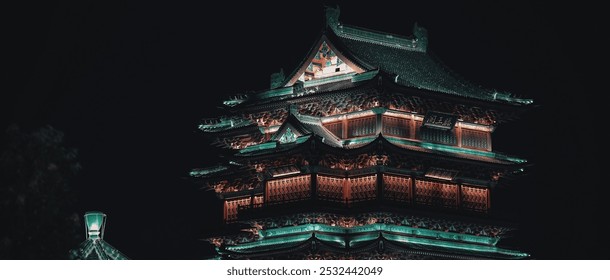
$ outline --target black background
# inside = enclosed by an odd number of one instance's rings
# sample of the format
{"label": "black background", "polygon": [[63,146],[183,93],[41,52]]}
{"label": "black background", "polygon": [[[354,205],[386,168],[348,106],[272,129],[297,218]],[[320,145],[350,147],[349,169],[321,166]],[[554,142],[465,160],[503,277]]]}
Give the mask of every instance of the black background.
{"label": "black background", "polygon": [[[4,45],[10,47],[3,56],[8,59],[6,89],[2,94],[2,128],[13,122],[24,128],[34,128],[49,124],[64,132],[69,145],[78,148],[83,169],[72,183],[79,196],[78,211],[99,210],[109,214],[105,240],[133,259],[181,259],[206,258],[211,251],[209,244],[198,239],[215,229],[221,208],[210,192],[204,192],[184,179],[190,168],[205,166],[215,162],[215,153],[196,130],[200,118],[218,115],[218,106],[226,95],[269,87],[269,74],[283,68],[287,74],[302,60],[323,27],[324,3],[332,6],[334,2],[303,1],[291,3],[261,3],[257,1],[185,4],[172,1],[132,1],[125,3],[98,1],[21,3],[6,9],[8,14]],[[513,2],[429,1],[390,3],[372,1],[356,4],[350,2],[340,3],[340,22],[410,36],[414,21],[428,29],[430,50],[453,70],[474,83],[534,99],[538,107],[516,121],[500,126],[494,134],[494,149],[524,157],[534,164],[528,171],[528,176],[513,182],[513,187],[502,190],[503,197],[493,206],[507,212],[522,226],[520,241],[536,259],[599,259],[602,221],[597,219],[599,197],[597,192],[602,170],[598,164],[602,142],[594,129],[601,106],[596,100],[597,91],[587,90],[590,80],[584,73],[592,45],[588,32],[597,27],[589,21],[589,8]]]}

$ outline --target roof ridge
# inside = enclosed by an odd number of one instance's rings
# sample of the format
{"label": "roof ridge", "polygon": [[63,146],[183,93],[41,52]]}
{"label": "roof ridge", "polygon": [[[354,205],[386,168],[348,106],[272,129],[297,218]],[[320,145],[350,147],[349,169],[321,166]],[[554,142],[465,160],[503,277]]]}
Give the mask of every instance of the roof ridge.
{"label": "roof ridge", "polygon": [[376,31],[360,27],[348,25],[339,25],[331,28],[337,36],[349,39],[380,45],[388,47],[411,51],[426,52],[426,48],[419,44],[418,43],[418,39],[411,39],[397,35],[380,31]]}
{"label": "roof ridge", "polygon": [[427,46],[427,33],[424,28],[420,27],[416,24],[414,26],[414,31],[412,37],[355,26],[342,24],[339,21],[339,16],[340,12],[338,8],[326,7],[326,21],[327,25],[337,36],[345,38],[399,49],[422,52],[426,52]]}

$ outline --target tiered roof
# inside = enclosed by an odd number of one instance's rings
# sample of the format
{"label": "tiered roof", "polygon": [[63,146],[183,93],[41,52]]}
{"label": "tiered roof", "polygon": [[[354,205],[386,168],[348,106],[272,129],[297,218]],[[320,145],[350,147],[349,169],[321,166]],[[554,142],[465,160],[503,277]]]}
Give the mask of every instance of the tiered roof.
{"label": "tiered roof", "polygon": [[[338,9],[329,8],[327,12],[327,27],[298,68],[281,82],[274,81],[272,88],[252,94],[238,94],[225,101],[229,115],[204,121],[198,128],[216,138],[214,145],[238,149],[266,142],[264,135],[268,130],[283,124],[289,115],[288,106],[294,106],[297,112],[305,116],[325,117],[376,108],[383,108],[420,114],[432,111],[442,111],[456,116],[466,122],[494,126],[498,123],[516,118],[524,108],[533,103],[531,99],[516,98],[509,94],[483,88],[466,81],[456,75],[431,55],[427,49],[427,31],[415,24],[413,37],[399,36],[341,24],[338,20]],[[326,67],[336,67],[337,74],[325,70],[319,57],[322,52],[333,57],[327,62],[340,63],[350,68],[342,68],[332,64]],[[314,63],[321,74],[317,77],[312,75],[305,77]],[[326,132],[316,129],[315,125],[311,127],[321,135]]]}
{"label": "tiered roof", "polygon": [[[211,238],[210,242],[220,247],[219,252],[227,258],[246,259],[263,257],[267,259],[279,254],[282,258],[313,258],[317,255],[324,255],[329,252],[336,258],[349,259],[376,258],[387,259],[426,258],[454,259],[467,258],[516,259],[528,257],[528,253],[497,247],[498,242],[512,229],[504,226],[496,226],[472,222],[462,222],[438,218],[382,212],[372,212],[355,215],[344,215],[319,212],[308,212],[278,217],[249,220],[245,222],[251,228],[243,229],[240,234]],[[375,252],[371,255],[363,252]]]}
{"label": "tiered roof", "polygon": [[325,84],[331,84],[333,88],[349,85],[346,81],[338,85],[332,82],[348,80],[355,75],[377,70],[389,75],[396,84],[411,88],[487,101],[519,105],[528,105],[534,102],[530,99],[517,98],[508,93],[484,88],[467,81],[456,74],[443,64],[428,51],[428,35],[425,29],[415,24],[412,37],[376,31],[354,26],[346,25],[339,22],[339,9],[327,8],[327,27],[313,46],[303,62],[287,77],[280,87],[276,87],[251,95],[238,95],[229,100],[225,104],[233,106],[243,103],[258,103],[269,98],[281,96],[288,96],[295,93],[293,87],[317,53],[321,45],[327,44],[342,61],[351,66],[355,70],[346,74],[307,81],[303,84],[304,88]]}
{"label": "tiered roof", "polygon": [[[345,209],[351,214],[353,205],[386,206],[398,212],[406,205],[420,205],[412,198],[423,197],[429,182],[430,197],[442,195],[445,187],[454,191],[446,191],[454,211],[471,210],[466,204],[475,197],[484,200],[479,213],[488,214],[490,189],[495,187],[499,178],[522,172],[527,160],[492,151],[490,134],[498,123],[514,119],[532,103],[531,99],[517,98],[510,94],[480,87],[464,80],[448,69],[428,51],[427,31],[416,24],[410,37],[369,30],[339,23],[339,9],[327,8],[326,26],[305,58],[292,73],[284,77],[283,71],[272,75],[270,89],[253,93],[236,95],[224,102],[228,115],[206,121],[198,127],[213,137],[216,145],[234,149],[234,153],[219,165],[191,170],[190,176],[204,180],[225,202],[225,219],[249,224],[241,233],[209,239],[226,258],[289,257],[298,255],[302,258],[327,258],[330,254],[338,258],[526,258],[529,254],[495,246],[509,228],[476,223],[460,222],[456,219],[434,219],[419,215],[371,212],[354,216],[321,213],[310,200]],[[396,178],[402,193],[409,183],[409,200],[394,204],[385,196],[385,178]],[[332,187],[344,190],[340,201],[327,201],[318,193],[316,178],[331,180]],[[279,208],[289,202],[309,213],[248,220],[280,209],[284,214],[296,212]],[[364,200],[350,196],[352,183],[357,195],[366,196]],[[471,196],[462,204],[461,191]]]}

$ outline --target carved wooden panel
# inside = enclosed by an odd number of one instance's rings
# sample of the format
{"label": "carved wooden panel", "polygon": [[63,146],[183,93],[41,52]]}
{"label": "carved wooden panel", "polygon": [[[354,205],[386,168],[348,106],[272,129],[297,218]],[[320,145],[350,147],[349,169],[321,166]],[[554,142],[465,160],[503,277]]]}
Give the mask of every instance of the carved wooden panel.
{"label": "carved wooden panel", "polygon": [[343,93],[323,95],[319,95],[314,98],[305,98],[306,102],[300,103],[298,110],[300,114],[315,116],[332,116],[357,111],[361,111],[373,108],[379,106],[379,98],[370,90],[372,89],[359,89],[351,90],[351,93]]}
{"label": "carved wooden panel", "polygon": [[255,195],[253,198],[253,207],[256,208],[261,207],[263,205],[264,201],[264,197],[261,193],[260,195]]}
{"label": "carved wooden panel", "polygon": [[224,220],[227,222],[236,220],[238,216],[238,208],[241,206],[249,206],[251,202],[250,196],[246,198],[243,198],[225,201],[224,206]]}
{"label": "carved wooden panel", "polygon": [[288,115],[288,112],[287,108],[278,108],[273,110],[247,113],[242,116],[256,123],[260,127],[267,127],[271,126],[280,125],[285,121]]}
{"label": "carved wooden panel", "polygon": [[407,138],[410,136],[410,119],[397,117],[387,116],[382,116],[382,131],[383,135],[395,136]]}
{"label": "carved wooden panel", "polygon": [[336,155],[328,153],[330,154],[325,154],[321,161],[320,160],[320,165],[326,167],[334,169],[347,170],[353,170],[365,168],[375,166],[377,161],[377,157],[373,155],[365,154],[361,154],[354,156],[350,156]]}
{"label": "carved wooden panel", "polygon": [[474,211],[481,212],[487,212],[489,208],[489,191],[487,188],[468,186],[464,185],[461,187],[462,195],[461,200],[461,204],[462,208]]}
{"label": "carved wooden panel", "polygon": [[370,116],[366,117],[348,120],[348,129],[347,127],[348,134],[348,138],[366,136],[370,135],[374,135],[376,131],[376,116]]}
{"label": "carved wooden panel", "polygon": [[327,123],[323,125],[326,128],[336,136],[336,137],[341,138],[343,137],[343,124],[340,120],[340,122]]}
{"label": "carved wooden panel", "polygon": [[416,112],[419,114],[423,114],[429,111],[436,111],[445,112],[457,115],[461,119],[467,122],[483,124],[488,125],[493,124],[497,121],[502,121],[505,119],[510,119],[514,117],[513,112],[504,111],[500,112],[489,109],[484,109],[476,107],[467,106],[462,104],[451,104],[447,102],[440,102],[430,99],[423,99],[419,97],[392,93],[388,96],[389,100],[388,108],[405,112]]}
{"label": "carved wooden panel", "polygon": [[267,181],[267,190],[266,188],[267,197],[266,201],[269,202],[295,201],[299,200],[303,200],[309,198],[311,194],[311,175],[300,175],[302,176],[297,176],[273,180]]}
{"label": "carved wooden panel", "polygon": [[323,200],[344,201],[344,186],[345,178],[340,178],[321,175],[317,175],[317,192],[318,198]]}
{"label": "carved wooden panel", "polygon": [[348,199],[351,201],[361,201],[372,200],[376,199],[377,195],[377,174],[373,175],[365,176],[360,177],[348,178],[349,186],[349,192]]}
{"label": "carved wooden panel", "polygon": [[424,205],[437,206],[452,208],[457,208],[458,191],[458,187],[456,184],[442,183],[433,181],[421,180],[415,180],[415,199],[416,203]]}
{"label": "carved wooden panel", "polygon": [[489,132],[480,131],[468,129],[462,129],[462,147],[486,150],[491,150],[491,144],[488,137]]}
{"label": "carved wooden panel", "polygon": [[388,200],[404,202],[410,203],[411,199],[411,178],[402,176],[383,174],[383,198]]}
{"label": "carved wooden panel", "polygon": [[457,145],[457,138],[454,130],[445,130],[437,129],[433,128],[421,127],[418,132],[417,138],[423,141],[438,143],[449,145]]}
{"label": "carved wooden panel", "polygon": [[214,182],[210,182],[210,187],[214,189],[218,193],[228,193],[241,191],[254,189],[259,185],[259,181],[258,177],[254,176],[246,176],[248,177],[239,178],[231,180],[232,181],[226,180],[222,180]]}

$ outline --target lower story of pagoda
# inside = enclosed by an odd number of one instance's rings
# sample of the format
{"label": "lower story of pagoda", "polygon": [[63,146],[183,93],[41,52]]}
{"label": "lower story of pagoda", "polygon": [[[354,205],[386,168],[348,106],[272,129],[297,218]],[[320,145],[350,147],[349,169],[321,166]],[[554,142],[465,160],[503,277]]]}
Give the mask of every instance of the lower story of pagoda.
{"label": "lower story of pagoda", "polygon": [[528,258],[529,254],[513,249],[508,249],[497,245],[513,228],[444,217],[434,217],[411,214],[401,214],[390,212],[364,212],[360,214],[335,214],[327,212],[305,212],[287,215],[247,220],[240,223],[242,229],[220,236],[209,238],[209,242],[215,245],[218,259],[519,259]]}

